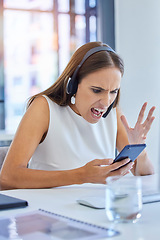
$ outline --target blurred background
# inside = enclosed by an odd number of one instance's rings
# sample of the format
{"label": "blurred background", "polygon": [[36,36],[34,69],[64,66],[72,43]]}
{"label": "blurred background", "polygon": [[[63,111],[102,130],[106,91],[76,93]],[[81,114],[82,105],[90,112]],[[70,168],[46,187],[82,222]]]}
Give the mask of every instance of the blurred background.
{"label": "blurred background", "polygon": [[147,147],[149,155],[158,169],[159,148],[160,144],[159,140],[160,132],[159,128],[160,72],[159,68],[160,62],[159,58],[160,54],[160,33],[159,29],[160,17],[160,0],[61,0],[0,0],[0,145],[8,145],[11,141],[21,119],[25,111],[26,103],[30,96],[49,87],[57,78],[61,74],[72,54],[78,47],[87,42],[94,41],[102,41],[108,44],[118,52],[123,59],[125,64],[125,73],[122,81],[120,106],[127,118],[130,125],[134,126],[140,109],[143,103],[147,100],[148,104],[147,110],[154,105],[156,106],[155,119],[147,140]]}

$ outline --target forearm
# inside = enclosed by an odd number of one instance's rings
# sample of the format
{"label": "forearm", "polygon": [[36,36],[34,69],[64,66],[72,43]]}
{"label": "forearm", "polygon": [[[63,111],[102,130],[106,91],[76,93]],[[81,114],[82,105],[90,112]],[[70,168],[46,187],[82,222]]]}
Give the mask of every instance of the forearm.
{"label": "forearm", "polygon": [[146,151],[144,150],[139,156],[136,160],[132,172],[135,175],[149,175],[154,174],[154,168],[150,160]]}
{"label": "forearm", "polygon": [[[9,189],[24,188],[49,188],[63,186],[75,184],[80,184],[84,182],[83,175],[81,169],[82,168],[72,169],[74,170],[56,171],[51,171],[37,170],[20,167],[16,169],[12,170],[12,173],[6,172],[6,173],[2,171],[0,177],[0,184],[1,190]],[[16,174],[13,173],[14,171]]]}

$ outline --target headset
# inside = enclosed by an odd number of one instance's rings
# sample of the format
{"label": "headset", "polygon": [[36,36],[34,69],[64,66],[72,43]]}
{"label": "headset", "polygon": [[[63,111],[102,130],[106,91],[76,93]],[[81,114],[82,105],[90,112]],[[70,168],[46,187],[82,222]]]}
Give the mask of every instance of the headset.
{"label": "headset", "polygon": [[[82,65],[89,57],[95,53],[102,51],[106,51],[115,53],[115,52],[111,47],[107,46],[97,46],[99,47],[95,47],[89,50],[84,56],[82,60],[75,70],[72,76],[72,77],[69,78],[67,83],[66,90],[67,94],[70,94],[72,96],[77,92],[78,84],[77,80],[76,82],[76,77],[78,73],[78,72]],[[104,118],[108,115],[111,110],[113,106],[115,101],[108,107],[108,108],[106,112],[103,116]]]}

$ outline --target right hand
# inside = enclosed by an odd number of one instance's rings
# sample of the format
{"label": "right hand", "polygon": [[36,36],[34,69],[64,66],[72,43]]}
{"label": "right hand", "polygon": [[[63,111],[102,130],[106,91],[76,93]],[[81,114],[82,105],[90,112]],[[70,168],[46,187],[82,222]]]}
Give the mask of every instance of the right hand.
{"label": "right hand", "polygon": [[113,159],[96,159],[91,161],[82,167],[81,169],[83,173],[84,182],[87,183],[98,183],[105,184],[106,182],[106,178],[110,176],[118,176],[120,177],[125,175],[129,173],[129,171],[133,166],[134,162],[130,162],[130,160],[131,159],[127,158],[123,160],[118,162],[113,163]]}

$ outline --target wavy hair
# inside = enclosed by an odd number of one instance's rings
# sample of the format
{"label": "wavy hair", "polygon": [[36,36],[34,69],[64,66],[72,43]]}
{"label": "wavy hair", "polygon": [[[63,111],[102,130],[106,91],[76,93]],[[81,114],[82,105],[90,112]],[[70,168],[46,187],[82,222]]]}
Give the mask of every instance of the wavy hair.
{"label": "wavy hair", "polygon": [[[72,56],[66,67],[62,73],[58,78],[54,84],[52,85],[47,89],[31,97],[28,102],[28,106],[31,104],[36,97],[44,95],[48,96],[50,99],[56,103],[61,106],[66,106],[70,104],[70,100],[72,96],[72,95],[66,93],[66,87],[69,77],[72,77],[73,74],[79,64],[82,60],[85,54],[91,49],[100,46],[108,46],[108,45],[101,42],[90,42],[85,44],[76,50]],[[119,69],[123,77],[124,70],[124,66],[123,61],[120,57],[119,55],[114,52],[105,51],[101,51],[95,53],[88,58],[83,64],[79,70],[79,71],[76,77],[76,81],[79,83],[85,76],[98,70],[104,68],[111,67],[115,67]],[[115,102],[114,107],[116,106],[119,100],[120,91],[119,89]]]}

